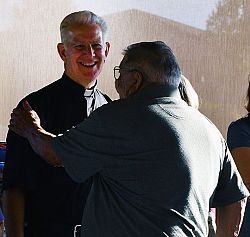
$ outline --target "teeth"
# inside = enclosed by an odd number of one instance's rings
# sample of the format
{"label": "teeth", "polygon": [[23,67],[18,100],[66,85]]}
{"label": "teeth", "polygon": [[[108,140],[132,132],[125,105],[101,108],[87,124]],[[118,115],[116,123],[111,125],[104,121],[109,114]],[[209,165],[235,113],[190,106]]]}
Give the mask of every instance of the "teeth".
{"label": "teeth", "polygon": [[96,63],[81,63],[83,66],[90,67],[94,66]]}

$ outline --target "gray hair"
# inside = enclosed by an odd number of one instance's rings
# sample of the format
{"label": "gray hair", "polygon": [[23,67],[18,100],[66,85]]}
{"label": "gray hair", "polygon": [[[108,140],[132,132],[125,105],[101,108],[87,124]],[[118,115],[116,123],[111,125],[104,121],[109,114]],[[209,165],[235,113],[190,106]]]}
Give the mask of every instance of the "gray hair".
{"label": "gray hair", "polygon": [[171,48],[161,41],[155,41],[153,42],[141,42],[133,44],[127,47],[123,52],[124,56],[124,60],[126,64],[128,64],[132,67],[137,67],[143,70],[147,77],[147,82],[154,83],[162,85],[167,85],[171,86],[178,87],[180,80],[181,71],[179,65],[175,56]]}
{"label": "gray hair", "polygon": [[67,33],[71,27],[77,24],[96,24],[99,26],[100,26],[102,33],[103,39],[104,41],[106,36],[107,30],[107,24],[103,18],[97,15],[90,11],[84,10],[86,11],[82,11],[74,12],[66,16],[62,21],[60,25],[60,29],[61,39],[62,43],[65,43],[67,40]]}

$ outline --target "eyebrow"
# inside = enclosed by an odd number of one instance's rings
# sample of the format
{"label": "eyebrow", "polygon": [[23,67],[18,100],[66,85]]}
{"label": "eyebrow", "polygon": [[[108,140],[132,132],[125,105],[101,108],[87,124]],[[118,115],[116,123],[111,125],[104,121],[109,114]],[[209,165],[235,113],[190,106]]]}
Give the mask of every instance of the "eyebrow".
{"label": "eyebrow", "polygon": [[[82,44],[86,43],[76,38],[75,37],[72,41],[73,44],[78,44],[78,43]],[[98,43],[103,43],[103,42],[100,37],[99,38],[89,42],[87,42],[93,44]]]}

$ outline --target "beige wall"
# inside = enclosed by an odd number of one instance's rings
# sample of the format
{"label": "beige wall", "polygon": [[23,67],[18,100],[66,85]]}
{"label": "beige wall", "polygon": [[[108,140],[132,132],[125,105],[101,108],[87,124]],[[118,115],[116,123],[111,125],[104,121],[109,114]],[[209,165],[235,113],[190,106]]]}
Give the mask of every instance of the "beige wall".
{"label": "beige wall", "polygon": [[[225,136],[228,123],[244,114],[243,105],[247,84],[247,76],[250,71],[249,50],[250,52],[249,36],[244,27],[249,24],[249,15],[234,26],[240,32],[236,32],[230,28],[213,28],[213,22],[223,21],[223,17],[228,12],[226,8],[211,21],[208,29],[185,23],[185,13],[189,10],[194,16],[202,10],[198,7],[192,6],[188,9],[185,4],[192,1],[179,0],[178,11],[183,10],[183,18],[178,22],[161,15],[164,7],[169,11],[166,5],[155,5],[153,13],[144,9],[149,6],[144,4],[142,8],[133,9],[132,4],[120,9],[121,5],[112,6],[120,11],[105,11],[106,6],[111,0],[103,2],[99,1],[98,9],[103,5],[102,12],[94,8],[90,10],[104,16],[109,26],[109,39],[111,43],[110,55],[99,79],[99,87],[113,98],[117,98],[113,83],[113,67],[120,62],[122,49],[131,43],[146,40],[162,40],[168,43],[174,50],[180,62],[183,72],[190,80],[199,94],[201,101],[201,111],[214,121]],[[56,53],[56,45],[59,40],[59,25],[62,18],[72,11],[88,8],[83,4],[79,7],[79,1],[67,0],[56,0],[52,1],[46,0],[41,1],[31,0],[16,1],[15,5],[6,5],[0,0],[0,14],[4,15],[5,22],[0,24],[0,41],[1,45],[0,68],[0,141],[5,140],[9,115],[20,99],[28,93],[38,89],[60,77],[63,71],[63,65]],[[248,1],[237,0],[234,2],[242,2],[244,6],[249,5]],[[200,2],[209,4],[210,0]],[[147,0],[147,3],[156,1]],[[173,7],[173,12],[178,9]],[[236,6],[230,6],[232,10]],[[156,14],[158,8],[159,14]],[[164,0],[165,3],[170,1]]]}

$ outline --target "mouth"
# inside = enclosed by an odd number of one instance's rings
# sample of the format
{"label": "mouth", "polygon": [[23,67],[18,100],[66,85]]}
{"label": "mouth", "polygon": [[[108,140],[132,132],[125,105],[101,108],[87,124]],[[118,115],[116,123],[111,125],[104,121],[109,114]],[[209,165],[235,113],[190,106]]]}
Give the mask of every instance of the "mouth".
{"label": "mouth", "polygon": [[86,63],[80,62],[81,65],[88,68],[92,68],[98,63],[96,62],[90,63]]}

